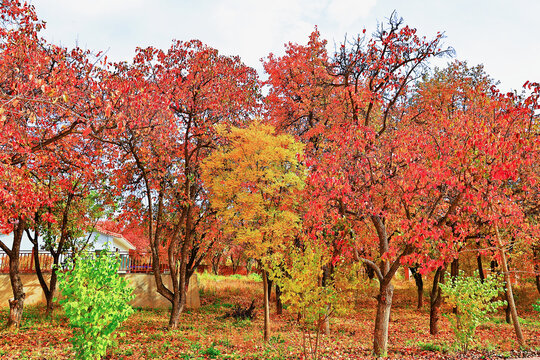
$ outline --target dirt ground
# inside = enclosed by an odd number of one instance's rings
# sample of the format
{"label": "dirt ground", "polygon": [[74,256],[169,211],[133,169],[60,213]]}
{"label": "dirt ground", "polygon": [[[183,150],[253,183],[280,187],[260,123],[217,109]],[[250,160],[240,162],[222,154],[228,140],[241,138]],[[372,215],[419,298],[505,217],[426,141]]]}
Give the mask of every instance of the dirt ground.
{"label": "dirt ground", "polygon": [[[246,278],[228,278],[215,279],[201,279],[201,309],[187,311],[182,315],[180,328],[173,330],[167,330],[168,314],[166,310],[139,309],[125,322],[120,331],[124,333],[109,350],[107,358],[114,359],[296,359],[306,358],[303,343],[306,335],[298,327],[296,315],[285,310],[282,315],[276,315],[273,307],[271,318],[271,340],[266,346],[262,340],[262,313],[261,306],[262,284]],[[530,283],[515,290],[524,334],[527,340],[527,348],[520,349],[515,339],[512,325],[506,324],[502,310],[477,329],[475,342],[470,351],[464,354],[454,351],[454,335],[450,328],[448,318],[441,318],[441,334],[434,336],[429,335],[429,300],[427,292],[422,310],[416,310],[416,290],[413,282],[397,281],[390,327],[388,357],[395,359],[496,359],[540,356],[540,315],[533,311],[531,305],[539,297]],[[27,307],[22,328],[17,333],[0,330],[0,359],[67,359],[74,358],[70,342],[71,330],[59,308],[52,320],[44,320],[43,315],[44,309],[39,307]],[[371,359],[372,336],[374,319],[376,284],[372,284],[366,292],[351,300],[353,310],[346,315],[332,318],[330,323],[331,335],[320,335],[319,353],[322,359]],[[255,298],[258,314],[254,320],[236,320],[224,317],[237,303],[246,306]],[[0,324],[6,323],[7,308],[1,308],[0,313]]]}

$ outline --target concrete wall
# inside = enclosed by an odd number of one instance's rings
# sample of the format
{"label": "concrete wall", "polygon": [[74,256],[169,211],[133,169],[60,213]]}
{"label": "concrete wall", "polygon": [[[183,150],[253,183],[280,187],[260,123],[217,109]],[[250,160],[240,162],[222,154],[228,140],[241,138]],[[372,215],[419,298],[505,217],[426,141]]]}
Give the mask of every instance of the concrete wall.
{"label": "concrete wall", "polygon": [[[122,276],[126,277],[134,288],[135,298],[132,303],[133,306],[138,307],[165,308],[170,307],[170,302],[161,295],[157,293],[155,280],[153,274],[123,274]],[[199,287],[197,275],[195,273],[191,278],[187,294],[187,307],[195,309],[200,307],[199,291]],[[165,286],[172,290],[172,283],[169,275],[162,275]]]}
{"label": "concrete wall", "polygon": [[[134,289],[135,297],[131,304],[136,307],[162,308],[166,308],[170,307],[170,302],[156,292],[156,286],[153,274],[122,274],[120,275],[128,279],[130,284]],[[26,295],[25,305],[33,305],[41,303],[45,304],[45,297],[38,280],[36,274],[21,274],[21,278],[23,282]],[[0,274],[0,307],[8,307],[8,299],[13,297],[9,276],[9,274]],[[195,308],[200,307],[199,291],[198,280],[195,273],[191,279],[187,297],[187,308]],[[170,275],[163,275],[165,285],[172,289]],[[44,274],[47,283],[49,278],[49,274]]]}

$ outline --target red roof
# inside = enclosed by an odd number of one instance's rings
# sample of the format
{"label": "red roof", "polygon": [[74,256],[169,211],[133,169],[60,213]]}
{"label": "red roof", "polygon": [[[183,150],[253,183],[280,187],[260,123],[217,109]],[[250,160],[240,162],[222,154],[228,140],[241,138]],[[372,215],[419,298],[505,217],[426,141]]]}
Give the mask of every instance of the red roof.
{"label": "red roof", "polygon": [[99,226],[96,226],[96,231],[106,235],[122,238],[123,237],[122,234],[107,230]]}
{"label": "red roof", "polygon": [[122,234],[107,230],[102,227],[98,225],[95,228],[96,231],[101,233],[107,235],[114,237],[123,239],[124,240],[129,244],[138,249],[138,247],[125,237]]}
{"label": "red roof", "polygon": [[[126,226],[112,221],[108,220],[100,222],[96,229],[101,232],[108,235],[118,237],[122,237],[135,247],[137,252],[144,253],[150,253],[150,243],[145,227],[133,223]],[[160,253],[167,254],[166,248],[160,245]]]}
{"label": "red roof", "polygon": [[147,252],[150,251],[150,243],[148,237],[147,237],[143,228],[138,226],[129,227],[122,231],[122,235],[132,244],[136,247],[137,251]]}

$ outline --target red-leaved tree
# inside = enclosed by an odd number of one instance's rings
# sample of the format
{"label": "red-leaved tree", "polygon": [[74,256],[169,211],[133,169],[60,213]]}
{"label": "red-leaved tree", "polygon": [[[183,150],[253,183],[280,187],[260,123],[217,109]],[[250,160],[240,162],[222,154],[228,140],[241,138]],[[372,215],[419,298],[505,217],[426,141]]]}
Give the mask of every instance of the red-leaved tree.
{"label": "red-leaved tree", "polygon": [[[119,64],[106,81],[110,91],[111,117],[100,127],[106,129],[99,139],[114,146],[110,153],[114,183],[120,194],[125,197],[123,208],[147,228],[157,289],[172,305],[169,327],[176,328],[185,305],[187,288],[191,274],[212,242],[210,222],[213,216],[200,180],[200,163],[219,140],[214,130],[217,125],[225,126],[242,122],[257,111],[259,81],[254,70],[242,64],[238,57],[227,57],[197,41],[183,42],[177,41],[166,51],[151,48],[139,49],[132,65]],[[171,287],[166,286],[161,270],[163,264],[169,264]],[[161,251],[162,247],[166,249],[165,255]]]}
{"label": "red-leaved tree", "polygon": [[[35,177],[58,162],[60,154],[55,153],[55,146],[61,142],[65,144],[78,136],[77,131],[89,125],[96,108],[90,96],[95,87],[94,76],[94,66],[89,62],[87,53],[78,49],[70,50],[49,44],[37,34],[45,25],[38,19],[32,6],[13,1],[3,1],[1,9],[0,30],[0,214],[0,231],[7,233],[13,232],[13,242],[10,247],[0,241],[0,247],[9,257],[11,283],[14,297],[10,302],[10,313],[7,326],[19,327],[21,320],[25,295],[19,272],[19,255],[21,240],[29,222],[41,208],[52,205],[52,198]],[[40,215],[44,221],[52,220],[50,214],[46,212]]]}

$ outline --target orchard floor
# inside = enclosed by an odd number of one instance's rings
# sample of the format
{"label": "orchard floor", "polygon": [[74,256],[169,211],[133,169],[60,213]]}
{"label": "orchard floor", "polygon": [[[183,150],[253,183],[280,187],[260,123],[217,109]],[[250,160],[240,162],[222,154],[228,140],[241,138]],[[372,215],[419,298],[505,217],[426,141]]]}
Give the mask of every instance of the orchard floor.
{"label": "orchard floor", "polygon": [[[139,309],[124,324],[121,331],[125,333],[109,351],[107,359],[302,359],[302,334],[295,323],[296,316],[285,311],[283,315],[276,316],[272,308],[272,338],[267,346],[262,343],[261,283],[244,278],[223,279],[204,275],[201,280],[201,309],[187,311],[182,315],[179,329],[167,331],[168,314],[166,310]],[[417,310],[414,283],[397,281],[390,328],[388,357],[398,359],[489,359],[531,357],[540,355],[540,315],[531,310],[531,303],[539,298],[532,285],[516,289],[518,305],[524,333],[527,340],[527,348],[520,350],[515,340],[512,326],[505,323],[503,313],[494,315],[491,320],[477,329],[476,341],[472,350],[465,354],[455,352],[452,347],[453,335],[446,318],[441,318],[441,333],[437,336],[429,336],[429,313],[427,296],[423,310]],[[69,341],[71,331],[59,308],[51,321],[43,319],[43,307],[27,307],[25,311],[23,326],[15,333],[0,328],[0,359],[70,359],[74,356]],[[331,320],[331,335],[321,337],[320,350],[323,359],[369,359],[372,339],[376,286],[373,282],[367,293],[356,299],[356,311]],[[257,298],[258,314],[255,320],[234,321],[222,317],[236,304],[249,304],[253,298]],[[6,324],[7,308],[0,308],[0,324]]]}

